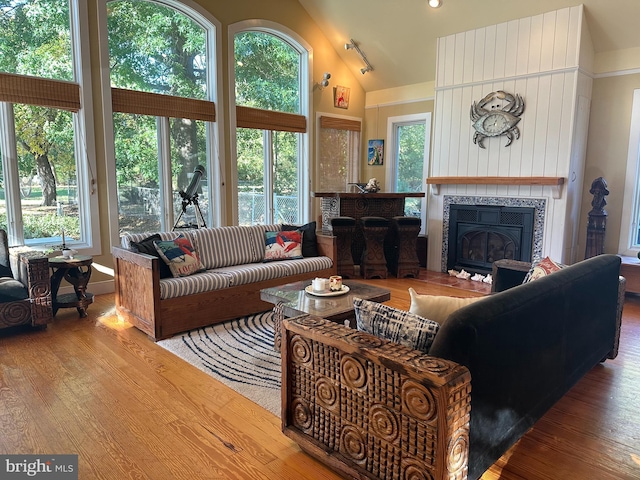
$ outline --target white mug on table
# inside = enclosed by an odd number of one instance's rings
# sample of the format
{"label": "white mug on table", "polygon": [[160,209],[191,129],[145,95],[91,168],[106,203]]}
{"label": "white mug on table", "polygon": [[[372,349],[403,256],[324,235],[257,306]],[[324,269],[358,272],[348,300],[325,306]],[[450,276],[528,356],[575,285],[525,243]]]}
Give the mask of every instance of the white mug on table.
{"label": "white mug on table", "polygon": [[316,278],[312,280],[312,287],[313,291],[320,292],[325,291],[327,288],[327,279],[323,278],[316,277]]}

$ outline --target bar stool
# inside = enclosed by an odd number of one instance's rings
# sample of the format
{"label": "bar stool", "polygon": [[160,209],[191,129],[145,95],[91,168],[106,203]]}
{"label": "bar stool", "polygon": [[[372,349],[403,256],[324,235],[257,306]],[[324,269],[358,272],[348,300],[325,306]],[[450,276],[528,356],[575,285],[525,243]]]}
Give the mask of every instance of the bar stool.
{"label": "bar stool", "polygon": [[344,217],[335,217],[330,219],[330,228],[332,235],[336,237],[337,253],[337,273],[345,278],[352,278],[354,275],[354,264],[352,254],[352,245],[356,222],[355,218],[343,216]]}
{"label": "bar stool", "polygon": [[382,217],[362,217],[360,220],[365,243],[365,247],[362,255],[360,267],[361,276],[366,279],[377,277],[382,278],[387,278],[387,262],[385,257],[384,246],[385,238],[388,232],[389,220]]}
{"label": "bar stool", "polygon": [[394,253],[388,260],[389,271],[396,275],[397,278],[412,277],[417,278],[419,275],[420,264],[416,249],[416,246],[421,226],[421,219],[417,217],[397,216],[391,219],[390,235],[392,244],[394,245]]}

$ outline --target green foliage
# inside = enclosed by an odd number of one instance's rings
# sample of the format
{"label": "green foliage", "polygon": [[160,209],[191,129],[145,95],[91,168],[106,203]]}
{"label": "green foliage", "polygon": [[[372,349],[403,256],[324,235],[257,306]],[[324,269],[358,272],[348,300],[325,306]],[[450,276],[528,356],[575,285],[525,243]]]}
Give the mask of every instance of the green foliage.
{"label": "green foliage", "polygon": [[300,95],[299,83],[300,61],[300,55],[288,44],[276,36],[260,32],[244,32],[236,35],[234,42],[236,89],[236,103],[240,105],[292,113],[300,113],[299,101]]}
{"label": "green foliage", "polygon": [[204,30],[184,15],[170,8],[144,1],[119,0],[108,3],[108,22],[112,85],[118,87],[202,99],[206,98],[206,46]]}
{"label": "green foliage", "polygon": [[398,142],[398,180],[397,191],[402,192],[417,192],[422,190],[424,157],[425,127],[424,123],[406,125],[400,127]]}
{"label": "green foliage", "polygon": [[68,0],[0,0],[0,67],[0,71],[69,81],[73,80]]}
{"label": "green foliage", "polygon": [[159,183],[158,178],[158,163],[156,129],[156,118],[150,116],[115,113],[114,118],[114,129],[116,141],[115,145],[116,159],[116,172],[118,185],[135,185],[147,187],[157,187]]}
{"label": "green foliage", "polygon": [[[26,215],[23,217],[24,225],[24,237],[28,239],[31,238],[47,238],[60,236],[63,228],[67,238],[79,239],[80,235],[78,218],[71,216],[58,216],[54,213],[49,214],[33,215]],[[0,229],[7,229],[7,222],[6,213],[0,214]]]}
{"label": "green foliage", "polygon": [[[236,89],[236,103],[239,105],[298,114],[300,110],[299,100],[300,96],[299,78],[300,66],[300,55],[292,46],[276,36],[262,32],[244,32],[235,36],[234,42]],[[285,132],[273,132],[274,176],[274,194],[296,195],[298,190],[298,155],[297,134]],[[237,129],[238,173],[238,185],[262,186],[264,177],[264,149],[262,132],[248,129]]]}
{"label": "green foliage", "polygon": [[[204,29],[180,12],[151,2],[141,1],[119,0],[108,3],[108,20],[111,75],[111,82],[115,87],[202,99],[207,98],[206,85],[206,41]],[[114,117],[117,185],[133,185],[156,188],[160,185],[158,164],[157,127],[155,117],[116,113]],[[170,135],[173,188],[177,190],[186,186],[188,175],[198,163],[206,163],[205,122],[171,118],[170,123]]]}

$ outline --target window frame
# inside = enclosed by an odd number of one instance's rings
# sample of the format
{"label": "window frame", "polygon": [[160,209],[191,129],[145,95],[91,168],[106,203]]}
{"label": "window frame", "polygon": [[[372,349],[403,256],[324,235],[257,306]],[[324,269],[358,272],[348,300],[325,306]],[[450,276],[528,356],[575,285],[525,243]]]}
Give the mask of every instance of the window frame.
{"label": "window frame", "polygon": [[[107,5],[111,0],[98,0],[98,21],[102,95],[104,143],[107,178],[109,229],[111,245],[120,245],[118,213],[118,191],[116,171],[112,97],[109,61],[109,52],[107,18]],[[192,0],[143,0],[173,9],[183,14],[204,29],[206,33],[207,51],[207,100],[215,103],[216,112],[224,112],[222,89],[223,73],[220,67],[222,36],[222,23],[208,11]],[[224,134],[224,116],[217,113],[215,122],[206,122],[206,134],[207,142],[206,159],[207,185],[210,201],[208,224],[218,226],[226,224],[226,185],[223,160],[225,147]],[[166,201],[162,200],[163,211],[162,220],[167,227],[173,214]],[[167,117],[156,117],[156,121],[161,125]],[[160,178],[161,187],[166,184],[165,180]],[[163,159],[159,169],[166,163]],[[164,158],[162,151],[158,154]]]}
{"label": "window frame", "polygon": [[385,148],[385,158],[387,159],[385,169],[385,189],[389,192],[396,192],[397,173],[397,126],[416,124],[420,122],[425,122],[425,139],[424,152],[423,175],[424,180],[421,191],[426,194],[421,200],[421,234],[426,234],[427,229],[428,211],[428,194],[426,182],[429,173],[430,155],[431,129],[432,115],[431,111],[422,113],[388,117],[387,122],[387,140]]}
{"label": "window frame", "polygon": [[[74,133],[74,156],[76,164],[76,174],[79,202],[82,207],[78,211],[81,239],[68,241],[69,245],[85,254],[98,255],[102,254],[100,231],[100,225],[98,219],[99,211],[96,173],[96,155],[90,54],[89,41],[89,22],[87,2],[78,0],[69,0],[69,6],[71,49],[71,57],[74,79],[73,83],[79,86],[80,109],[72,114]],[[24,227],[20,203],[8,199],[18,199],[20,194],[17,173],[9,164],[12,158],[17,158],[17,150],[13,112],[13,103],[3,101],[0,110],[0,123],[4,125],[3,132],[13,134],[3,140],[3,171],[6,178],[5,188],[9,245],[20,245],[25,244],[31,247],[55,247],[50,239],[43,242],[24,239]]]}
{"label": "window frame", "polygon": [[311,209],[310,186],[311,145],[313,144],[313,119],[311,115],[312,96],[311,72],[313,72],[313,49],[304,39],[295,32],[284,26],[275,22],[258,19],[252,19],[234,23],[228,26],[228,49],[229,89],[228,96],[229,108],[231,164],[231,183],[230,187],[233,200],[231,205],[233,224],[237,224],[239,216],[238,197],[237,144],[237,118],[235,92],[235,36],[240,33],[249,31],[266,33],[277,37],[288,44],[300,54],[300,115],[306,117],[307,127],[305,133],[300,133],[300,141],[298,146],[300,158],[300,164],[298,170],[298,183],[300,187],[299,213],[301,222],[308,223]]}

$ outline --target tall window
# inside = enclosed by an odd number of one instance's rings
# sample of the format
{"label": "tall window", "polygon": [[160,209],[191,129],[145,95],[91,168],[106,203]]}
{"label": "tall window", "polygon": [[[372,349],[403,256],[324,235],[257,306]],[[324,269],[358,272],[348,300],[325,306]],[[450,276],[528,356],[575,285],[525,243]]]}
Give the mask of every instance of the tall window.
{"label": "tall window", "polygon": [[276,31],[248,30],[234,34],[234,64],[236,116],[237,200],[237,222],[241,225],[279,223],[299,223],[303,221],[308,203],[306,173],[307,158],[306,143],[307,122],[303,95],[307,56],[306,51],[298,43]]}
{"label": "tall window", "polygon": [[[88,53],[82,51],[80,23],[86,23],[86,6],[68,0],[3,0],[0,4],[0,228],[7,230],[11,245],[22,244],[58,247],[64,229],[66,241],[78,249],[92,246],[92,213],[97,207],[91,204],[94,165],[90,165],[87,149],[93,146],[93,132],[85,128],[85,117],[91,117],[91,112],[80,106],[92,102],[89,85],[82,89],[81,64]],[[70,18],[84,18],[85,22],[73,23]]]}
{"label": "tall window", "polygon": [[361,121],[344,117],[320,114],[318,125],[318,144],[316,178],[316,190],[323,192],[331,192],[350,191],[349,184],[359,182],[360,161],[360,141]]}
{"label": "tall window", "polygon": [[[387,190],[395,192],[425,192],[428,170],[430,120],[431,113],[388,118],[388,132],[390,160],[387,164]],[[422,232],[426,231],[426,198],[406,198],[405,203],[405,215],[418,217],[422,219]]]}
{"label": "tall window", "polygon": [[[174,2],[126,0],[117,0],[108,3],[108,31],[115,153],[115,165],[120,233],[155,231],[199,224],[195,208],[199,208],[208,224],[212,221],[209,212],[210,191],[206,173],[213,167],[207,153],[212,151],[210,125],[216,118],[207,54],[212,48],[208,29],[174,7]],[[205,175],[196,174],[197,196],[184,197],[199,166],[204,167]]]}
{"label": "tall window", "polygon": [[619,246],[619,254],[628,255],[636,256],[640,251],[640,89],[635,89],[633,97],[632,112],[627,165],[621,228]]}

